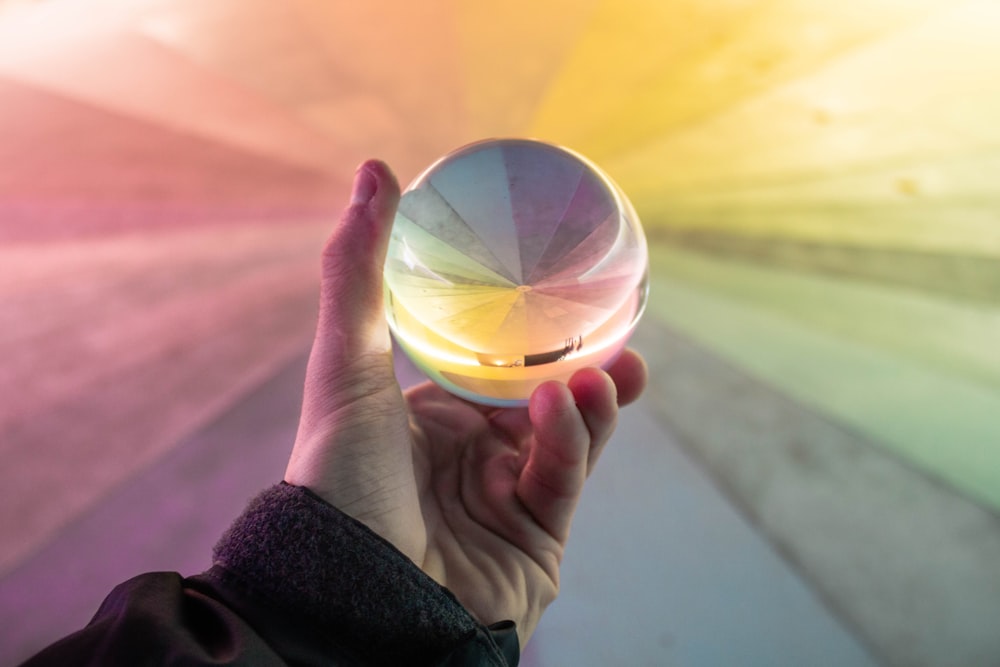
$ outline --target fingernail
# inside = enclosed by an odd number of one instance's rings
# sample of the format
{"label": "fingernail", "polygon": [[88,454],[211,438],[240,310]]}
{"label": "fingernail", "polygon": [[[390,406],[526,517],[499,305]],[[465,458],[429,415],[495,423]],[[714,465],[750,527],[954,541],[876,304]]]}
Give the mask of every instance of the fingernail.
{"label": "fingernail", "polygon": [[367,204],[373,197],[377,189],[377,180],[374,174],[365,165],[356,172],[352,191],[351,202],[352,205]]}

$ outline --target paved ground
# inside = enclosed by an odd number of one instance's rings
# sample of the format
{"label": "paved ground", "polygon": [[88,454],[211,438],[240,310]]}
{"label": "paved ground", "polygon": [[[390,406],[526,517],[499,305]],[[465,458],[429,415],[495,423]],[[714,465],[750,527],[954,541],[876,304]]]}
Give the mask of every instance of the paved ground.
{"label": "paved ground", "polygon": [[9,244],[1,248],[0,308],[0,455],[8,464],[0,468],[3,502],[0,507],[0,573],[17,563],[118,484],[143,471],[183,438],[207,423],[256,383],[260,382],[310,340],[316,300],[318,253],[325,230],[312,225],[276,225],[251,227],[190,229],[146,238],[114,237],[81,241]]}
{"label": "paved ground", "polygon": [[[874,663],[803,582],[727,502],[711,482],[649,413],[648,403],[630,408],[597,473],[593,476],[575,528],[564,570],[564,593],[545,618],[525,655],[524,665],[704,665],[729,664],[794,667],[799,665],[864,666]],[[151,467],[123,481],[109,494],[58,532],[39,552],[3,577],[0,596],[0,663],[16,662],[54,638],[86,622],[109,587],[136,572],[161,569],[196,572],[208,565],[211,546],[248,497],[280,476],[293,437],[305,351],[242,396],[216,418],[163,453]],[[415,375],[404,363],[400,375],[408,382]]]}
{"label": "paved ground", "polygon": [[[526,651],[526,665],[653,664],[868,665],[873,655],[886,665],[936,665],[958,656],[960,664],[985,665],[1000,651],[990,620],[1000,613],[1000,528],[995,514],[914,469],[859,433],[783,395],[655,317],[647,317],[634,340],[651,363],[653,382],[645,400],[629,410],[584,499],[564,572],[565,590]],[[0,328],[2,453],[0,522],[0,663],[13,662],[87,620],[111,585],[135,573],[156,568],[195,572],[206,566],[211,545],[248,497],[280,475],[294,429],[304,358],[314,318],[316,257],[324,224],[182,227],[167,234],[11,243],[0,250],[7,272],[0,276],[7,326]]]}

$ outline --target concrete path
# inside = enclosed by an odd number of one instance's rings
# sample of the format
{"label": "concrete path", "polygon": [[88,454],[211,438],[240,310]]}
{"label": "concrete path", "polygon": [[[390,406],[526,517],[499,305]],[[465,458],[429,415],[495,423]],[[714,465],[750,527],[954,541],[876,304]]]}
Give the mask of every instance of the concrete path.
{"label": "concrete path", "polygon": [[[563,573],[563,593],[545,617],[523,658],[525,666],[702,665],[862,667],[873,664],[863,648],[844,630],[803,583],[737,513],[641,404],[629,408],[590,483],[579,513]],[[139,572],[166,569],[192,574],[208,566],[211,546],[250,496],[280,478],[294,433],[305,358],[304,353],[240,399],[215,420],[165,453],[156,464],[130,479],[63,530],[36,555],[0,580],[0,664],[16,663],[50,641],[86,623],[108,590],[116,583]],[[405,384],[414,380],[413,369],[401,362],[399,375]]]}

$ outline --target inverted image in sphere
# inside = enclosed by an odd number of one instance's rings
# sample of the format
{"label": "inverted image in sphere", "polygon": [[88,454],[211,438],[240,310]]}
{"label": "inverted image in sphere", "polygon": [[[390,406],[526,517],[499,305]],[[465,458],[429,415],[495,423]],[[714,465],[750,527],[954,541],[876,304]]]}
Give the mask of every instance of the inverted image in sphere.
{"label": "inverted image in sphere", "polygon": [[468,399],[498,405],[523,405],[534,387],[549,379],[566,379],[580,367],[606,364],[620,352],[640,315],[646,298],[647,251],[641,226],[630,203],[616,185],[593,164],[569,150],[531,139],[496,139],[472,144],[449,154],[425,170],[403,194],[393,228],[385,270],[387,320],[399,344],[422,371],[445,388]]}

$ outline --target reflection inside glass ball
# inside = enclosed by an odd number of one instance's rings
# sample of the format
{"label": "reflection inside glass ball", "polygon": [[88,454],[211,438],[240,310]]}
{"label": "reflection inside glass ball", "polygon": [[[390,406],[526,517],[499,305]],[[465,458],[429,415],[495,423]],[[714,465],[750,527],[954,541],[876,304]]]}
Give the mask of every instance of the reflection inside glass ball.
{"label": "reflection inside glass ball", "polygon": [[639,220],[624,194],[594,165],[572,151],[534,140],[502,139],[479,142],[459,149],[431,165],[403,194],[392,232],[384,273],[386,317],[400,347],[426,375],[452,393],[476,402],[502,406],[525,405],[533,388],[550,379],[567,380],[580,367],[608,365],[618,355],[638,320],[646,301],[648,255]]}

